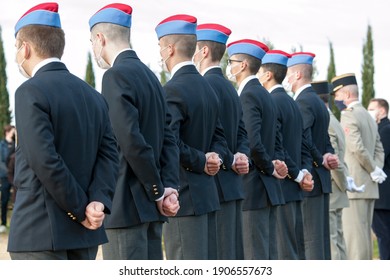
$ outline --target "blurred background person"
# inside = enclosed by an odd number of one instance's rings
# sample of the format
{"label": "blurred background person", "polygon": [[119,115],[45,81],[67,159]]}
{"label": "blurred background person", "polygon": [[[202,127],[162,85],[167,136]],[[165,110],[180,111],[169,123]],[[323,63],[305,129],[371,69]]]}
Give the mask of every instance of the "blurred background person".
{"label": "blurred background person", "polygon": [[9,203],[12,184],[8,178],[8,171],[7,160],[12,150],[14,150],[15,142],[15,127],[12,125],[6,125],[4,128],[4,138],[0,142],[0,166],[1,188],[1,218],[0,233],[6,232],[7,228],[7,221],[8,203]]}
{"label": "blurred background person", "polygon": [[[377,238],[379,250],[380,259],[385,260],[390,260],[390,180],[388,177],[386,180],[378,185],[379,189],[379,199],[375,200],[372,228]],[[387,177],[390,173],[390,122],[388,118],[389,103],[384,99],[376,98],[371,100],[368,107],[368,111],[377,123],[380,137],[384,150],[384,165],[383,170]]]}

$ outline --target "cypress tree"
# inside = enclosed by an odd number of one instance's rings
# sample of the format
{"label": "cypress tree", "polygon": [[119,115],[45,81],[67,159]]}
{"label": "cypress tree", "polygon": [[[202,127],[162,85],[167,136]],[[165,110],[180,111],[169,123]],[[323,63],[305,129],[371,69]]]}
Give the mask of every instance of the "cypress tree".
{"label": "cypress tree", "polygon": [[85,77],[85,81],[94,88],[95,88],[95,77],[93,69],[92,59],[91,54],[92,53],[88,52],[88,60],[87,64]]}
{"label": "cypress tree", "polygon": [[11,113],[9,107],[10,107],[9,100],[9,94],[7,88],[6,62],[5,58],[4,51],[2,36],[2,29],[0,25],[0,134],[2,138],[3,136],[3,129],[5,125],[10,124],[11,118]]}
{"label": "cypress tree", "polygon": [[[332,42],[329,41],[330,56],[330,60],[327,71],[327,79],[329,83],[331,82],[332,78],[336,76],[336,70],[334,54],[333,46]],[[329,99],[329,106],[331,110],[335,116],[339,121],[340,118],[340,112],[336,106],[334,104],[334,97],[332,94]]]}
{"label": "cypress tree", "polygon": [[374,82],[374,57],[373,46],[372,29],[370,25],[368,25],[367,32],[366,40],[363,46],[363,54],[362,77],[362,103],[365,108],[367,108],[370,100],[375,97]]}

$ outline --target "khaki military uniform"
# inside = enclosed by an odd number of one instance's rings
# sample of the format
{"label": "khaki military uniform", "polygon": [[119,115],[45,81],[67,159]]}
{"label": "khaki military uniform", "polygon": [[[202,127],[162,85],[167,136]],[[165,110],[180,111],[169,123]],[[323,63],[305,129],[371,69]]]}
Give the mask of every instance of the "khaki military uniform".
{"label": "khaki military uniform", "polygon": [[330,229],[331,255],[332,259],[347,259],[345,242],[342,225],[342,212],[344,207],[349,207],[349,200],[346,192],[348,171],[347,167],[344,161],[345,149],[345,138],[343,130],[339,122],[331,111],[330,114],[330,120],[328,132],[330,138],[331,144],[339,158],[339,167],[331,171],[332,185],[332,192],[330,195]]}
{"label": "khaki military uniform", "polygon": [[372,181],[370,174],[377,167],[382,168],[384,163],[384,150],[378,133],[377,126],[364,107],[358,102],[353,102],[347,109],[342,112],[341,119],[341,125],[344,129],[346,144],[345,161],[348,167],[349,171],[357,186],[366,185],[365,192],[361,193],[348,193],[350,204],[349,208],[344,209],[343,214],[343,226],[347,248],[347,254],[349,259],[372,259],[372,248],[371,227],[373,214],[374,202],[379,196],[378,184]]}

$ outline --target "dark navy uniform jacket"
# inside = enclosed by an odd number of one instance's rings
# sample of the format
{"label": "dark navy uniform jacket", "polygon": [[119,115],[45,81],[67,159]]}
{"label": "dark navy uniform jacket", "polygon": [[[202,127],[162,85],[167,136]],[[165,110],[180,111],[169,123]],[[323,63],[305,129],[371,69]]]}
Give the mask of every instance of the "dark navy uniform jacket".
{"label": "dark navy uniform jacket", "polygon": [[133,50],[125,50],[117,56],[112,67],[105,72],[102,83],[102,92],[109,105],[109,115],[118,144],[120,163],[119,175],[113,203],[113,209],[111,215],[106,218],[105,224],[106,228],[119,228],[132,226],[147,222],[166,221],[166,217],[161,215],[157,208],[155,200],[161,197],[164,192],[164,187],[179,188],[179,155],[175,137],[169,127],[169,116],[162,86],[153,72],[143,63],[139,59]]}
{"label": "dark navy uniform jacket", "polygon": [[390,210],[390,122],[387,117],[382,119],[378,125],[378,128],[382,144],[384,149],[385,159],[383,170],[388,177],[386,179],[382,184],[378,184],[379,188],[379,199],[375,200],[375,209]]}
{"label": "dark navy uniform jacket", "polygon": [[277,117],[275,105],[270,95],[257,79],[252,79],[245,85],[240,96],[243,112],[245,127],[247,131],[250,144],[251,159],[254,167],[248,174],[244,176],[244,184],[245,198],[243,204],[243,210],[253,210],[263,208],[272,205],[280,205],[285,203],[281,187],[280,181],[273,176],[274,167],[272,161],[276,159],[284,160],[283,148],[277,138]]}
{"label": "dark navy uniform jacket", "polygon": [[223,129],[219,121],[219,108],[218,99],[214,91],[205,79],[199,74],[194,65],[185,65],[179,69],[165,85],[166,97],[172,120],[170,126],[176,137],[178,142],[180,153],[180,184],[179,197],[181,208],[176,216],[200,215],[208,213],[219,209],[219,199],[214,177],[208,175],[204,172],[204,168],[206,160],[205,155],[208,152],[217,152],[224,161],[228,156],[229,153],[223,131]]}
{"label": "dark navy uniform jacket", "polygon": [[308,143],[311,156],[313,160],[311,174],[312,172],[314,183],[314,189],[310,192],[304,192],[305,196],[316,196],[322,193],[332,193],[330,171],[322,165],[324,154],[329,152],[334,154],[334,150],[331,145],[328,130],[330,117],[326,107],[322,100],[318,96],[311,86],[309,86],[300,93],[296,99],[296,101],[300,109],[302,115],[304,126],[304,134]]}
{"label": "dark navy uniform jacket", "polygon": [[15,178],[14,182],[17,189],[17,193],[11,223],[8,247],[8,251],[33,251],[79,249],[95,246],[107,242],[104,226],[95,231],[87,229],[79,223],[85,219],[85,207],[92,201],[101,201],[105,206],[105,211],[108,215],[112,209],[112,202],[118,169],[118,153],[108,114],[108,107],[103,97],[85,82],[70,73],[62,62],[51,62],[38,70],[36,74],[17,89],[15,96],[15,107],[16,127],[18,132],[16,154]]}
{"label": "dark navy uniform jacket", "polygon": [[[237,152],[245,154],[249,157],[250,156],[249,147],[249,143],[243,120],[241,104],[236,90],[230,82],[224,78],[221,68],[213,68],[207,71],[204,76],[216,93],[219,101],[219,116],[224,132],[225,137],[230,151],[233,155]],[[221,169],[216,176],[216,181],[219,194],[220,202],[243,199],[244,197],[242,182],[242,176],[239,175],[231,169],[231,158],[225,159]]]}
{"label": "dark navy uniform jacket", "polygon": [[298,106],[294,100],[290,97],[282,87],[278,87],[271,91],[271,96],[275,103],[277,110],[277,122],[280,129],[282,139],[281,141],[285,151],[285,162],[288,167],[288,175],[282,182],[282,188],[286,202],[295,201],[301,201],[303,198],[303,192],[298,183],[293,180],[298,176],[301,169],[311,170],[311,158],[303,137],[303,120]]}

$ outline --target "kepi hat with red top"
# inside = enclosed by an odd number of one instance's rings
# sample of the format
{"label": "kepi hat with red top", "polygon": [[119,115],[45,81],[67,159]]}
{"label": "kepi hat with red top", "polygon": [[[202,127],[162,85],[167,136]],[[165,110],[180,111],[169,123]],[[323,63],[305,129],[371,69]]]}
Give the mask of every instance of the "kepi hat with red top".
{"label": "kepi hat with red top", "polygon": [[282,66],[287,66],[288,59],[292,56],[291,55],[283,51],[279,50],[269,50],[265,55],[262,60],[262,65],[270,63],[284,65]]}
{"label": "kepi hat with red top", "polygon": [[250,55],[260,60],[262,60],[265,54],[268,52],[269,48],[264,44],[258,41],[253,40],[249,39],[243,39],[236,41],[232,42],[227,45],[227,49],[229,57],[236,54],[245,54]]}
{"label": "kepi hat with red top", "polygon": [[61,24],[60,17],[58,13],[58,4],[54,2],[49,2],[45,3],[42,3],[35,6],[28,10],[18,21],[15,26],[15,37],[21,28],[22,28],[28,25],[42,25],[54,27],[61,28]]}
{"label": "kepi hat with red top", "polygon": [[102,8],[98,11],[90,18],[89,22],[90,30],[95,25],[99,23],[110,23],[130,28],[131,26],[131,21],[132,9],[129,5],[118,3],[114,3],[107,5]]}
{"label": "kepi hat with red top", "polygon": [[292,56],[288,59],[287,66],[288,67],[290,67],[299,64],[307,64],[312,65],[315,55],[314,53],[306,52],[297,52],[290,55]]}
{"label": "kepi hat with red top", "polygon": [[212,41],[223,44],[227,44],[226,43],[231,33],[231,30],[223,25],[211,23],[205,23],[207,24],[202,24],[198,25],[196,31],[197,37],[197,41]]}
{"label": "kepi hat with red top", "polygon": [[178,14],[169,17],[165,19],[158,24],[155,29],[158,39],[165,36],[178,34],[181,35],[196,35],[197,18],[190,15],[182,14]]}

